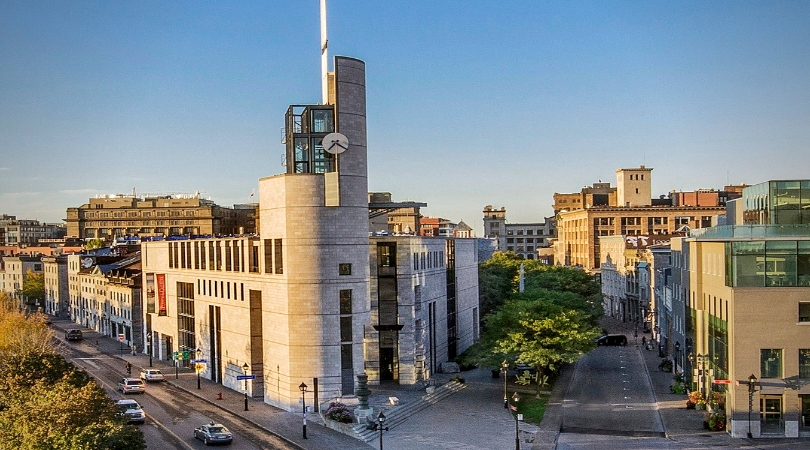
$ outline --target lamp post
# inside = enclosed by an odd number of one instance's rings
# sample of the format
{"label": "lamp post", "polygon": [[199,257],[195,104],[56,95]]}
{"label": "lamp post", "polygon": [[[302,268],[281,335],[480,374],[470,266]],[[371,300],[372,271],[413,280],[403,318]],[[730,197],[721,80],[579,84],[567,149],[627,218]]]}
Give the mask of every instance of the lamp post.
{"label": "lamp post", "polygon": [[201,389],[200,376],[201,363],[198,361],[202,358],[201,357],[202,350],[198,347],[195,352],[195,354],[197,361],[195,364],[195,368],[197,376],[197,390]]}
{"label": "lamp post", "polygon": [[147,334],[146,338],[147,342],[149,357],[149,367],[153,366],[152,354],[152,350],[151,333]]}
{"label": "lamp post", "polygon": [[[244,383],[244,411],[248,411],[248,404],[247,383],[247,378],[245,378]],[[247,376],[247,372],[249,368],[248,364],[244,363],[242,366],[243,371],[245,376]]]}
{"label": "lamp post", "polygon": [[508,366],[509,366],[506,360],[504,360],[501,364],[501,371],[503,375],[504,381],[504,394],[503,398],[504,402],[504,409],[508,408],[507,385],[507,378]]}
{"label": "lamp post", "polygon": [[704,381],[706,366],[708,359],[708,355],[703,355],[699,354],[695,355],[691,354],[689,356],[690,363],[694,366],[697,373],[698,378],[699,390],[704,401],[706,400],[706,394],[704,391]]}
{"label": "lamp post", "polygon": [[519,393],[515,392],[512,397],[514,405],[512,409],[514,410],[515,414],[515,450],[520,450],[519,429],[519,421],[522,415],[517,413],[517,404],[520,399]]}
{"label": "lamp post", "polygon": [[386,419],[386,417],[381,410],[377,418],[377,423],[373,424],[375,429],[379,430],[379,439],[380,443],[379,446],[379,450],[383,450],[383,431],[388,431],[389,429],[388,427],[384,427],[384,423]]}
{"label": "lamp post", "polygon": [[748,378],[749,407],[748,418],[748,431],[747,435],[748,439],[753,438],[752,431],[752,422],[751,417],[752,415],[753,397],[757,380],[757,377],[752,373]]}
{"label": "lamp post", "polygon": [[305,395],[307,391],[307,385],[303,382],[299,385],[302,395],[302,409],[303,429],[302,427],[303,434],[303,438],[307,440],[307,436],[306,429],[307,431],[306,416],[306,412]]}

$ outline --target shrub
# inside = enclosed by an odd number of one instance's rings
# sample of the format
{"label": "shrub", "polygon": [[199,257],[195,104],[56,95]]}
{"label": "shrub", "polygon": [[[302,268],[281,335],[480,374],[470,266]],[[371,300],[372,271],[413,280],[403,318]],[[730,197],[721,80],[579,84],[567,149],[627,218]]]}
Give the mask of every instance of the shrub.
{"label": "shrub", "polygon": [[718,412],[714,412],[706,415],[704,422],[708,430],[713,431],[721,431],[725,430],[726,424],[726,417],[724,413]]}
{"label": "shrub", "polygon": [[344,423],[353,423],[353,416],[351,411],[345,404],[338,402],[331,402],[328,408],[325,413],[326,418],[337,422]]}

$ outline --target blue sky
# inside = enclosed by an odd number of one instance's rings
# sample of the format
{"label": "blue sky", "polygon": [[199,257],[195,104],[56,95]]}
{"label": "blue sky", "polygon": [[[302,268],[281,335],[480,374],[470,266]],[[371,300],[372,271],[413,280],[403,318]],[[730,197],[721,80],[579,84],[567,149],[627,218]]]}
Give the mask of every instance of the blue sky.
{"label": "blue sky", "polygon": [[[810,2],[804,1],[421,1],[333,0],[328,3],[329,54],[362,58],[367,64],[369,190],[391,192],[394,199],[427,202],[424,214],[469,223],[480,236],[483,206],[506,207],[508,222],[539,222],[552,213],[553,192],[573,192],[600,180],[615,183],[615,169],[645,165],[653,168],[653,194],[810,176]],[[248,202],[259,178],[283,173],[281,130],[288,105],[320,102],[319,0],[248,2],[4,1],[0,4],[0,213],[49,222],[61,222],[68,207],[81,205],[97,194],[199,192],[224,206]]]}

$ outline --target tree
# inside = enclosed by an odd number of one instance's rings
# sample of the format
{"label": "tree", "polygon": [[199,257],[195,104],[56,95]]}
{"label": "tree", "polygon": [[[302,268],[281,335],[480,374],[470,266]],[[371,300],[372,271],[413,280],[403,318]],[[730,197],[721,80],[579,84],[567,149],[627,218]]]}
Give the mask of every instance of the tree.
{"label": "tree", "polygon": [[479,266],[479,298],[482,318],[495,311],[506,301],[512,293],[516,292],[520,265],[523,260],[519,258],[513,253],[509,253],[495,252],[491,258]]}
{"label": "tree", "polygon": [[0,293],[0,450],[13,449],[140,450],[146,448],[142,432],[137,428],[126,423],[127,419],[119,414],[115,404],[86,372],[77,368],[51,348],[52,332],[37,316],[28,316],[17,310],[5,293]]}
{"label": "tree", "polygon": [[[590,324],[585,315],[578,310],[564,310],[555,305],[547,304],[539,308],[524,301],[508,301],[496,315],[501,315],[510,319],[506,321],[501,318],[498,325],[504,327],[500,337],[496,339],[493,351],[513,360],[517,363],[529,364],[534,367],[541,377],[557,371],[560,363],[568,363],[576,361],[580,356],[593,348],[595,339],[599,334],[598,328]],[[537,386],[539,396],[540,383]]]}
{"label": "tree", "polygon": [[44,300],[45,296],[44,279],[44,273],[36,273],[29,269],[27,272],[23,282],[22,288],[20,289],[19,294],[25,298],[28,304],[33,304]]}
{"label": "tree", "polygon": [[97,249],[104,248],[105,244],[105,240],[98,238],[94,238],[88,241],[87,241],[83,247],[86,250],[93,250]]}

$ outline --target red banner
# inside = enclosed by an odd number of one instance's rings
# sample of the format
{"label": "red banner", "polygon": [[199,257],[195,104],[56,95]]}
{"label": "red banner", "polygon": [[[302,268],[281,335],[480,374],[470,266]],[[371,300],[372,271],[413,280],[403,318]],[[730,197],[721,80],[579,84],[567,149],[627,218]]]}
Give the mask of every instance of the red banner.
{"label": "red banner", "polygon": [[166,295],[165,278],[165,274],[156,274],[157,287],[158,301],[158,316],[167,316]]}

